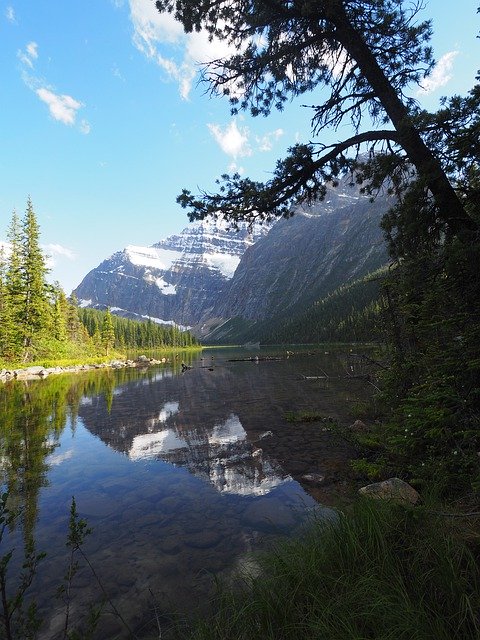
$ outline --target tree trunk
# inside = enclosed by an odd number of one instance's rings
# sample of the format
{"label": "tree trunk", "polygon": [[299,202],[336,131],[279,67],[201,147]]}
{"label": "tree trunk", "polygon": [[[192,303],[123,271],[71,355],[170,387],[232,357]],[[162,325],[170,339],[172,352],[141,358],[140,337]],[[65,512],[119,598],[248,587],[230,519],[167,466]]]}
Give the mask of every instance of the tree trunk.
{"label": "tree trunk", "polygon": [[474,221],[466,212],[440,163],[427,146],[412,122],[407,108],[386,76],[360,33],[352,27],[342,2],[332,2],[330,19],[336,26],[338,40],[349,54],[354,58],[361,72],[368,81],[384,108],[398,134],[399,142],[416,168],[420,177],[424,179],[439,209],[441,219],[446,222],[450,230],[455,233],[463,229],[478,230]]}

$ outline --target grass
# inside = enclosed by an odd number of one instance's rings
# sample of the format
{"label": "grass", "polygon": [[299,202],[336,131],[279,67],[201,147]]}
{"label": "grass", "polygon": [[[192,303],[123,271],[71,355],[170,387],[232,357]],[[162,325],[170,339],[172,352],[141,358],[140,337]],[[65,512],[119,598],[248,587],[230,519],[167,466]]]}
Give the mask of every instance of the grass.
{"label": "grass", "polygon": [[239,576],[231,585],[221,587],[208,619],[201,619],[181,637],[191,640],[440,640],[474,640],[480,638],[480,577],[475,555],[479,548],[478,530],[472,537],[462,520],[436,515],[424,507],[409,508],[363,499],[355,504],[351,513],[341,516],[337,524],[313,523],[307,534],[300,539],[287,542],[260,556],[260,574]]}

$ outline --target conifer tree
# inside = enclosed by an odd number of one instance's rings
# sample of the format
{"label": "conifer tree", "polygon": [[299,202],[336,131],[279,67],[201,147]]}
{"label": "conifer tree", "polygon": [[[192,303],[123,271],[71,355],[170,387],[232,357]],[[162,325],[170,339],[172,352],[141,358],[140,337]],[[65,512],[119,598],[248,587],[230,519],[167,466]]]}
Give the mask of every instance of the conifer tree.
{"label": "conifer tree", "polygon": [[13,359],[17,353],[18,349],[18,343],[16,340],[16,332],[11,301],[8,289],[6,285],[6,274],[7,264],[3,245],[0,249],[0,357],[6,360]]}
{"label": "conifer tree", "polygon": [[[479,229],[456,192],[447,168],[423,138],[428,130],[418,118],[418,103],[408,95],[409,90],[433,70],[434,61],[429,43],[432,33],[431,21],[419,21],[422,1],[382,0],[274,0],[262,2],[246,2],[239,0],[156,0],[158,11],[171,13],[183,25],[185,32],[204,31],[210,37],[224,42],[231,53],[205,64],[204,77],[212,93],[228,96],[233,113],[249,110],[252,115],[268,116],[273,109],[282,109],[287,100],[318,90],[310,106],[313,139],[326,129],[351,124],[352,135],[332,145],[325,145],[321,140],[293,146],[285,159],[278,161],[271,179],[264,184],[236,174],[222,176],[217,194],[202,192],[197,197],[185,189],[177,201],[188,209],[191,220],[220,214],[233,222],[240,220],[252,221],[291,215],[291,205],[299,201],[325,196],[325,185],[343,170],[358,166],[354,159],[360,149],[386,152],[390,160],[383,172],[394,176],[396,187],[406,189],[416,173],[424,193],[429,193],[434,205],[430,211],[430,224],[437,224],[450,233]],[[378,171],[373,184],[382,174]]]}
{"label": "conifer tree", "polygon": [[27,209],[22,222],[19,247],[20,267],[21,301],[19,308],[19,320],[23,335],[24,359],[28,359],[33,339],[49,324],[50,310],[47,297],[47,290],[46,275],[48,271],[45,263],[45,259],[39,243],[39,228],[30,197],[27,203]]}
{"label": "conifer tree", "polygon": [[67,328],[67,334],[70,340],[74,340],[78,339],[81,331],[81,322],[79,318],[79,314],[78,301],[74,293],[68,300],[66,328]]}
{"label": "conifer tree", "polygon": [[20,222],[16,211],[14,209],[7,235],[10,247],[5,277],[5,295],[8,307],[8,316],[12,325],[12,329],[7,356],[13,359],[20,357],[23,343],[23,333],[21,329],[21,321],[20,317],[23,300],[23,292],[21,262],[21,247]]}
{"label": "conifer tree", "polygon": [[52,289],[53,297],[53,334],[56,339],[63,342],[67,339],[67,328],[68,306],[68,302],[66,296],[59,283],[57,281]]}
{"label": "conifer tree", "polygon": [[111,348],[114,346],[115,340],[114,326],[113,325],[112,316],[109,308],[108,307],[104,317],[101,333],[101,339],[103,347],[105,351],[105,355],[108,355]]}

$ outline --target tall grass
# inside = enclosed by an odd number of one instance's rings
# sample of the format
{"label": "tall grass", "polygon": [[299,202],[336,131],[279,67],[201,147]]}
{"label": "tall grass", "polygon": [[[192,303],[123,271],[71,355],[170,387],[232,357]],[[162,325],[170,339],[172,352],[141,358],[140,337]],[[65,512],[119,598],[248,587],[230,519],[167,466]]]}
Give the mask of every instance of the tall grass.
{"label": "tall grass", "polygon": [[464,525],[459,526],[457,520],[433,514],[425,508],[406,508],[365,499],[354,506],[351,514],[341,516],[337,524],[315,522],[302,538],[286,542],[260,556],[260,573],[240,576],[230,585],[221,587],[209,617],[200,620],[183,636],[195,640],[367,640],[472,640],[480,638],[480,574],[475,555],[479,549],[478,537],[466,538]]}

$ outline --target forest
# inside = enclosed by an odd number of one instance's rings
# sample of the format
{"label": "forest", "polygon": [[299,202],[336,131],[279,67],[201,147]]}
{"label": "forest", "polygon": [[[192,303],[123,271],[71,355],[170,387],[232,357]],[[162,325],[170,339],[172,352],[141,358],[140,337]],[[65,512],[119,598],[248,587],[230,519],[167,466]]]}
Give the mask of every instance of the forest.
{"label": "forest", "polygon": [[75,297],[67,298],[59,283],[51,284],[47,281],[48,270],[45,256],[41,248],[39,227],[31,200],[29,198],[24,216],[20,219],[15,211],[12,216],[8,234],[9,245],[1,249],[0,260],[0,361],[4,366],[21,365],[36,362],[61,362],[72,361],[82,363],[91,358],[103,358],[125,353],[125,350],[182,348],[195,346],[196,342],[190,332],[181,330],[177,326],[159,325],[151,321],[141,322],[114,316],[109,310],[96,310],[79,308]]}

